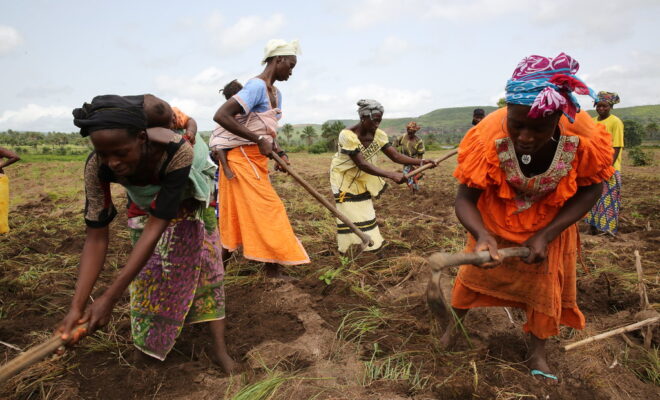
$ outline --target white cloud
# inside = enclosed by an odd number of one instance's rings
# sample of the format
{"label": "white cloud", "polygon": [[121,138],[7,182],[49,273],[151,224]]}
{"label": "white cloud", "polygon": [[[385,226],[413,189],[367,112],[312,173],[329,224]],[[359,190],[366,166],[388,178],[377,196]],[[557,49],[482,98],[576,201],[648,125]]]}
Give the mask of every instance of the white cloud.
{"label": "white cloud", "polygon": [[68,85],[46,84],[42,85],[33,85],[27,86],[21,89],[16,95],[16,97],[21,98],[28,99],[49,97],[67,95],[72,93],[73,91],[72,87]]}
{"label": "white cloud", "polygon": [[629,0],[625,2],[605,2],[592,0],[576,2],[565,0],[549,2],[540,2],[538,9],[530,9],[534,21],[551,29],[559,30],[559,35],[549,34],[556,44],[562,47],[571,42],[571,47],[591,47],[610,44],[630,38],[633,34],[636,27],[634,14],[638,13],[640,8],[648,8],[648,12],[658,8],[658,2],[654,4],[647,0]]}
{"label": "white cloud", "polygon": [[411,24],[415,24],[415,19],[440,19],[460,22],[468,20],[477,20],[492,19],[504,14],[527,7],[523,2],[512,0],[409,0],[404,2],[399,0],[364,0],[352,3],[351,7],[345,7],[344,11],[348,16],[348,26],[354,29],[364,29],[393,20],[401,20],[404,16]]}
{"label": "white cloud", "polygon": [[524,3],[520,1],[502,0],[450,1],[441,2],[433,1],[424,5],[429,8],[424,12],[425,17],[435,18],[439,18],[452,21],[457,21],[494,19],[499,16],[518,10],[526,8]]}
{"label": "white cloud", "polygon": [[72,122],[73,118],[71,114],[73,107],[59,106],[43,106],[35,104],[29,104],[17,110],[6,110],[0,116],[0,130],[14,129],[15,130],[54,131],[61,131],[70,132],[76,130]]}
{"label": "white cloud", "polygon": [[359,0],[341,10],[348,15],[348,26],[354,29],[366,29],[374,25],[396,20],[405,20],[412,24],[425,20],[439,19],[459,23],[494,20],[506,15],[513,22],[542,24],[553,30],[559,30],[559,33],[548,31],[549,39],[558,38],[563,46],[568,42],[576,44],[583,43],[593,46],[594,42],[603,43],[621,40],[630,36],[635,28],[635,15],[641,9],[647,9],[647,16],[656,13],[660,5],[656,0],[630,0],[623,2],[604,2],[600,0],[559,0],[540,2],[513,0],[408,0],[404,2],[397,0]]}
{"label": "white cloud", "polygon": [[7,54],[24,41],[21,36],[17,30],[9,26],[0,25],[0,56]]}
{"label": "white cloud", "polygon": [[387,87],[373,84],[353,87],[346,90],[346,97],[350,104],[355,104],[359,99],[368,98],[375,99],[383,104],[386,118],[394,118],[410,116],[417,116],[428,110],[432,102],[432,92],[426,89],[410,90]]}
{"label": "white cloud", "polygon": [[277,34],[284,25],[285,19],[283,14],[275,14],[264,17],[255,15],[251,15],[240,17],[233,25],[228,25],[225,20],[224,16],[217,12],[213,12],[206,21],[206,27],[213,38],[213,42],[221,52],[237,51],[270,38]]}
{"label": "white cloud", "polygon": [[364,0],[357,2],[353,2],[351,6],[346,10],[348,17],[348,24],[351,28],[358,29],[365,29],[377,24],[389,21],[409,12],[414,9],[419,1],[411,0],[405,2],[393,0]]}
{"label": "white cloud", "polygon": [[225,80],[231,80],[227,76],[225,72],[215,67],[209,67],[190,77],[176,77],[168,75],[160,75],[155,78],[155,86],[159,94],[166,96],[194,99],[201,101],[218,98],[218,91],[226,84]]}
{"label": "white cloud", "polygon": [[[281,123],[322,123],[330,119],[357,119],[357,101],[366,98],[375,99],[382,103],[385,109],[385,118],[412,117],[418,116],[429,111],[433,108],[432,103],[432,95],[430,91],[425,89],[411,90],[389,87],[373,84],[367,84],[344,89],[336,94],[318,93],[314,90],[307,96],[297,96],[290,98],[285,98],[285,107]],[[297,93],[305,93],[294,87],[291,91]]]}
{"label": "white cloud", "polygon": [[584,81],[597,92],[603,90],[617,92],[621,98],[621,103],[617,106],[622,107],[650,104],[660,104],[660,93],[657,89],[660,85],[660,71],[658,67],[660,63],[660,53],[633,54],[628,57],[619,57],[619,63],[606,66],[592,73],[584,74]]}
{"label": "white cloud", "polygon": [[[192,76],[180,76],[160,75],[155,78],[154,87],[154,93],[178,108],[195,119],[201,130],[209,130],[215,126],[212,117],[219,106],[225,101],[219,91],[222,87],[235,78],[215,67],[208,67]],[[239,81],[245,82],[244,77],[239,77]]]}
{"label": "white cloud", "polygon": [[402,57],[410,48],[410,44],[405,40],[395,36],[387,36],[382,42],[373,52],[371,56],[364,61],[364,64],[370,65],[376,63],[381,65],[388,64]]}

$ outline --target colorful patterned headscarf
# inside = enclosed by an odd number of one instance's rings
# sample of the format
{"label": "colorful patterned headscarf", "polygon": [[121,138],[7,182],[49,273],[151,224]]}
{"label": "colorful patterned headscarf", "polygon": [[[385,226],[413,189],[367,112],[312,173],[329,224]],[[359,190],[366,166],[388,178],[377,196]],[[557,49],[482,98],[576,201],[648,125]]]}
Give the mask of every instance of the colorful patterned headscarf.
{"label": "colorful patterned headscarf", "polygon": [[419,131],[421,128],[422,127],[415,122],[416,121],[410,121],[406,126],[406,130],[412,130],[415,132]]}
{"label": "colorful patterned headscarf", "polygon": [[532,55],[523,59],[516,68],[511,78],[507,81],[505,98],[507,103],[532,106],[527,116],[534,118],[544,117],[550,115],[560,109],[572,123],[576,114],[580,109],[580,105],[572,92],[583,95],[589,95],[596,100],[595,92],[582,81],[575,76],[579,68],[579,63],[563,52],[554,58]]}
{"label": "colorful patterned headscarf", "polygon": [[620,99],[617,93],[604,91],[599,91],[596,99],[594,103],[595,104],[602,101],[606,102],[611,106],[620,102]]}

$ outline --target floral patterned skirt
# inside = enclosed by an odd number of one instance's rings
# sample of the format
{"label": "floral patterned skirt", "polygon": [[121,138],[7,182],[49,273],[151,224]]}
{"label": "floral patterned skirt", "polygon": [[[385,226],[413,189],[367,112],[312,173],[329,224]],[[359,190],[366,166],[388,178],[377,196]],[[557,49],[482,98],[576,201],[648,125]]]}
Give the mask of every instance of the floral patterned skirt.
{"label": "floral patterned skirt", "polygon": [[[221,319],[225,318],[224,273],[220,252],[220,240],[213,208],[187,207],[182,206],[176,218],[171,221],[158,242],[152,255],[143,268],[130,284],[130,314],[133,340],[136,347],[145,353],[160,360],[164,360],[173,347],[176,339],[181,332],[184,322],[195,323]],[[149,217],[145,215],[128,219],[133,245],[137,242]]]}
{"label": "floral patterned skirt", "polygon": [[603,191],[601,197],[588,214],[584,221],[603,232],[608,232],[613,234],[617,233],[618,227],[618,218],[621,205],[621,176],[619,171],[615,171],[611,178],[603,183]]}

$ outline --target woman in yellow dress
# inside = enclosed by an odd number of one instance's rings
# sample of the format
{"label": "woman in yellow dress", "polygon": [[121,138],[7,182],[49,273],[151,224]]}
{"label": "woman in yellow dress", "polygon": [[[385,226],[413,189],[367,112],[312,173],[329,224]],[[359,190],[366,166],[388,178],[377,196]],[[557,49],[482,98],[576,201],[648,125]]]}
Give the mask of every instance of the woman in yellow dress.
{"label": "woman in yellow dress", "polygon": [[599,231],[609,233],[613,235],[617,233],[618,227],[618,217],[621,204],[621,152],[624,146],[624,124],[620,119],[611,113],[614,104],[618,104],[620,100],[618,94],[610,92],[602,91],[598,93],[595,103],[596,110],[598,115],[592,118],[596,123],[604,125],[607,131],[612,137],[612,145],[614,150],[613,165],[615,171],[608,181],[604,181],[603,190],[601,197],[588,214],[586,218],[586,222],[591,225],[591,233],[595,234]]}
{"label": "woman in yellow dress", "polygon": [[[385,170],[376,166],[380,151],[397,164],[420,166],[429,163],[434,164],[433,161],[409,157],[400,153],[392,146],[386,133],[379,128],[384,112],[383,106],[375,100],[361,100],[357,103],[360,121],[355,125],[340,132],[338,140],[338,150],[331,162],[330,181],[337,209],[345,215],[372,239],[373,244],[365,250],[372,251],[380,249],[383,242],[376,219],[372,198],[380,196],[387,186],[383,178],[388,178],[398,184],[406,182],[403,172]],[[352,244],[360,244],[361,241],[357,235],[351,232],[350,228],[337,219],[337,238],[339,251],[344,254]]]}

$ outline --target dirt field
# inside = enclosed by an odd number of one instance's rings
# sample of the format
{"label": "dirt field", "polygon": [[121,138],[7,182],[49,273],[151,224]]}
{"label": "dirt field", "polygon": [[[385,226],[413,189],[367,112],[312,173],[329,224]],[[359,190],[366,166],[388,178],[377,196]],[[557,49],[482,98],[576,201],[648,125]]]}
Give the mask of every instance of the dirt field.
{"label": "dirt field", "polygon": [[[259,274],[259,265],[235,256],[226,268],[228,332],[227,340],[232,356],[243,364],[243,373],[228,377],[209,360],[210,335],[204,325],[187,326],[166,361],[135,361],[125,297],[116,309],[111,324],[72,350],[31,367],[0,388],[0,398],[33,399],[216,399],[220,398],[249,399],[647,399],[660,398],[659,330],[651,350],[643,349],[640,331],[616,337],[564,353],[561,346],[588,336],[634,322],[640,307],[633,251],[640,250],[649,300],[658,310],[660,301],[660,178],[655,167],[632,167],[624,162],[621,231],[617,237],[582,235],[584,268],[579,267],[578,302],[588,321],[584,332],[566,328],[549,343],[550,365],[561,381],[554,385],[532,378],[524,364],[526,350],[522,316],[515,309],[510,318],[502,308],[478,310],[467,316],[467,334],[453,353],[438,349],[441,328],[430,314],[423,298],[428,273],[424,258],[436,251],[461,251],[465,235],[452,210],[456,187],[451,175],[455,159],[423,177],[423,193],[413,198],[405,186],[392,187],[375,203],[380,227],[389,245],[377,255],[342,258],[336,253],[334,218],[289,177],[277,173],[271,178],[285,203],[293,225],[313,261],[310,265],[288,269],[299,280],[293,283],[267,281]],[[11,233],[0,238],[0,340],[24,349],[47,338],[66,310],[73,292],[79,255],[84,240],[82,162],[22,163],[9,169],[12,190]],[[293,167],[331,199],[328,180],[330,155],[292,154]],[[130,251],[125,215],[120,215],[112,225],[113,234],[102,282],[107,284]],[[0,343],[0,363],[13,358],[19,352]],[[116,204],[123,204],[122,191],[116,187]],[[319,279],[322,274],[330,284]]]}

